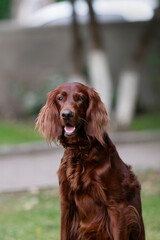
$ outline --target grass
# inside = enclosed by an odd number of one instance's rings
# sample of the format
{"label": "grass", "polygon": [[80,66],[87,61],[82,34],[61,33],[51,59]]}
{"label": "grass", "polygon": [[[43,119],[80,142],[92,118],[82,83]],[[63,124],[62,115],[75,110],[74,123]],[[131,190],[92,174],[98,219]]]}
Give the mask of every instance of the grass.
{"label": "grass", "polygon": [[0,213],[1,211],[0,218],[0,239],[5,240],[58,240],[60,235],[59,231],[60,227],[60,214],[59,207],[58,190],[44,190],[46,191],[41,191],[37,193],[29,193],[5,194],[0,194]]}
{"label": "grass", "polygon": [[[9,122],[4,122],[0,121],[0,144],[16,144],[21,143],[32,142],[37,141],[42,139],[38,133],[38,132],[34,130],[34,123],[22,122],[17,122],[13,123]],[[160,112],[154,112],[152,113],[148,113],[141,115],[136,115],[131,125],[131,130],[149,130],[160,129]]]}
{"label": "grass", "polygon": [[159,229],[160,223],[160,173],[159,171],[155,172],[151,171],[146,172],[148,173],[144,173],[139,176],[139,178],[142,184],[142,196],[143,216],[145,225],[146,235],[146,240],[159,240],[160,238],[160,227]]}
{"label": "grass", "polygon": [[[22,193],[6,194],[0,194],[0,239],[5,240],[60,240],[60,213],[59,206],[58,189],[53,189],[51,190],[35,191]],[[156,172],[148,171],[148,172],[139,174],[139,178],[142,184],[142,191],[143,213],[144,220],[146,231],[146,240],[160,240],[160,176],[160,172]]]}
{"label": "grass", "polygon": [[158,112],[146,113],[144,114],[136,115],[133,120],[131,126],[131,130],[151,130],[160,129],[160,111]]}
{"label": "grass", "polygon": [[34,130],[34,125],[33,123],[23,122],[9,123],[11,122],[0,122],[0,144],[16,144],[26,142],[31,142],[41,140],[41,138],[37,131]]}

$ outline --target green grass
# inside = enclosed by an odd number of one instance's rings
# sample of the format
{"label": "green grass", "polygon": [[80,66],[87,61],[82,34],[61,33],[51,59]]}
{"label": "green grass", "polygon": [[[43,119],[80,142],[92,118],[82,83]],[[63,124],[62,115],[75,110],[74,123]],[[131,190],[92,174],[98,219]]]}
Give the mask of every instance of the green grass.
{"label": "green grass", "polygon": [[[15,144],[29,142],[37,141],[42,140],[42,139],[38,133],[38,132],[34,130],[34,123],[22,122],[17,122],[13,123],[9,122],[4,122],[0,121],[0,144]],[[131,130],[137,130],[135,131],[145,130],[149,130],[160,129],[160,112],[155,112],[151,113],[147,113],[142,115],[136,115],[131,125]]]}
{"label": "green grass", "polygon": [[146,113],[144,114],[136,115],[133,120],[131,126],[131,130],[151,130],[160,129],[160,111],[158,112]]}
{"label": "green grass", "polygon": [[142,199],[143,201],[143,213],[146,230],[146,234],[147,238],[145,239],[150,240],[159,240],[160,238],[160,192],[159,194],[151,196],[144,194]]}
{"label": "green grass", "polygon": [[37,131],[34,130],[34,125],[35,124],[18,122],[14,123],[4,122],[0,122],[0,144],[16,144],[26,142],[31,142],[41,140],[41,138]]}
{"label": "green grass", "polygon": [[146,172],[148,173],[144,173],[139,176],[139,178],[142,184],[142,196],[143,212],[143,216],[145,225],[146,235],[146,240],[159,240],[160,238],[160,173],[159,171],[155,172],[151,171]]}
{"label": "green grass", "polygon": [[[51,189],[53,190],[48,190],[29,192],[9,194],[0,194],[0,239],[5,240],[60,240],[60,213],[58,193],[58,189]],[[143,173],[139,174],[139,178],[142,184],[142,192],[143,210],[143,214],[146,232],[146,240],[160,240],[160,176],[160,172],[151,172]]]}
{"label": "green grass", "polygon": [[0,239],[5,240],[58,240],[60,235],[59,228],[60,230],[60,219],[59,202],[57,190],[50,190],[45,191],[41,191],[36,194],[27,193],[7,194],[1,194],[0,197]]}

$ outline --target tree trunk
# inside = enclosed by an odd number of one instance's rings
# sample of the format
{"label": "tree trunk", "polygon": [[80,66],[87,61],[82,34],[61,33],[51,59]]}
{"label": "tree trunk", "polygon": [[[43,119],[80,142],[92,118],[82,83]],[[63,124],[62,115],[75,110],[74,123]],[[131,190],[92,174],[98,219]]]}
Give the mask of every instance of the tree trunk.
{"label": "tree trunk", "polygon": [[102,100],[106,106],[108,113],[112,112],[111,111],[112,90],[112,83],[108,58],[105,53],[103,47],[100,31],[100,27],[96,20],[92,4],[92,0],[86,0],[87,3],[89,8],[90,19],[89,28],[90,26],[91,42],[91,48],[88,54],[88,58],[87,59],[89,75],[92,85],[99,93],[101,97]]}
{"label": "tree trunk", "polygon": [[34,12],[42,7],[47,5],[53,2],[54,1],[48,0],[15,0],[12,5],[13,11],[13,16],[19,23],[24,24],[26,23],[28,17]]}
{"label": "tree trunk", "polygon": [[136,109],[136,105],[138,93],[140,76],[139,69],[147,51],[151,41],[154,38],[156,22],[159,14],[160,8],[160,7],[158,7],[155,12],[154,16],[152,19],[144,29],[144,30],[141,35],[139,43],[136,48],[129,61],[124,68],[120,75],[119,85],[118,90],[117,98],[117,102],[115,114],[117,124],[119,128],[127,129],[130,125],[132,121]]}
{"label": "tree trunk", "polygon": [[85,84],[86,82],[86,80],[83,74],[83,56],[84,58],[83,49],[83,42],[80,31],[80,27],[77,21],[76,17],[75,8],[74,6],[75,0],[71,0],[72,5],[73,9],[73,14],[72,31],[72,41],[73,39],[72,48],[72,57],[71,76],[69,77],[69,81],[74,82],[80,82]]}

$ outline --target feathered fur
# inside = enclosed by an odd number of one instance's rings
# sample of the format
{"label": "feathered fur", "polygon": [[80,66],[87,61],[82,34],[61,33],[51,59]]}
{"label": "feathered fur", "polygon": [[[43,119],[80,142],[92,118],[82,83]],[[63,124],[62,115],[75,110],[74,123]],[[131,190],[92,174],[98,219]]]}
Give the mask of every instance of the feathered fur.
{"label": "feathered fur", "polygon": [[[58,172],[60,189],[61,213],[61,240],[145,240],[144,225],[143,225],[140,194],[140,185],[136,177],[129,166],[124,163],[119,156],[115,147],[106,132],[106,127],[108,120],[108,116],[104,106],[99,96],[93,89],[78,83],[67,83],[60,86],[55,90],[49,93],[46,105],[42,108],[37,121],[37,127],[42,135],[50,142],[56,139],[62,144],[65,150]],[[66,111],[73,114],[64,116]]]}

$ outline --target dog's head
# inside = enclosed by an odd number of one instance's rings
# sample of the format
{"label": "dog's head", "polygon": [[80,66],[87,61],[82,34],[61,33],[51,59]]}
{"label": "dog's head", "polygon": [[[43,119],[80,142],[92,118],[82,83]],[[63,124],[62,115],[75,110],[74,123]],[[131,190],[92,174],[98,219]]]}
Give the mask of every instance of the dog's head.
{"label": "dog's head", "polygon": [[51,92],[49,92],[46,104],[41,110],[37,121],[36,126],[41,134],[50,142],[54,140],[54,139],[63,135],[67,138],[72,137],[78,135],[80,131],[85,131],[86,135],[95,138],[103,144],[103,136],[106,130],[106,126],[108,122],[108,116],[105,107],[100,98],[98,94],[91,88],[79,83],[64,83]]}

